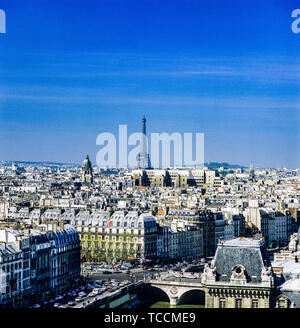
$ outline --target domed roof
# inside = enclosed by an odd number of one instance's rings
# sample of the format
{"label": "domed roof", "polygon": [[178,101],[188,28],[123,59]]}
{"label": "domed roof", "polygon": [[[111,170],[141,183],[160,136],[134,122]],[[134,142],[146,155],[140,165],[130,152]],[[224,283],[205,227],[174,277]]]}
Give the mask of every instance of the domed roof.
{"label": "domed roof", "polygon": [[88,170],[92,168],[91,161],[90,163],[89,156],[87,155],[85,160],[83,161],[82,166],[82,170]]}

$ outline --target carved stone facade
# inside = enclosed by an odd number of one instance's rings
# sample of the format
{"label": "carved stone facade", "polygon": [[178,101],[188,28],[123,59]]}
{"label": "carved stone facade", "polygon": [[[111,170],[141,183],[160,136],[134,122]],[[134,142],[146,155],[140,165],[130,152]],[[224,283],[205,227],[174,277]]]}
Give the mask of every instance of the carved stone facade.
{"label": "carved stone facade", "polygon": [[205,308],[267,308],[274,307],[276,302],[275,297],[275,287],[273,274],[265,244],[264,239],[238,238],[219,243],[215,256],[210,264],[205,263],[204,270],[199,279],[193,279],[193,282],[182,281],[175,278],[171,282],[170,275],[151,281],[151,285],[161,289],[168,295],[171,305],[177,305],[182,295],[191,290],[200,290],[205,293]]}
{"label": "carved stone facade", "polygon": [[285,296],[281,294],[282,295],[279,295],[276,301],[276,308],[287,308],[294,307],[290,300]]}
{"label": "carved stone facade", "polygon": [[206,308],[263,308],[269,308],[271,304],[271,293],[270,289],[255,288],[254,286],[250,286],[246,288],[239,287],[221,286],[214,287],[207,288],[205,304]]}
{"label": "carved stone facade", "polygon": [[265,249],[264,241],[242,238],[225,242],[219,244],[214,259],[210,265],[206,264],[202,278],[202,282],[206,288],[206,295],[205,306],[208,308],[268,308],[273,305],[274,281],[271,267]]}
{"label": "carved stone facade", "polygon": [[297,250],[298,240],[299,242],[297,234],[292,234],[294,235],[291,235],[289,244],[288,245],[288,250],[291,252],[296,252]]}

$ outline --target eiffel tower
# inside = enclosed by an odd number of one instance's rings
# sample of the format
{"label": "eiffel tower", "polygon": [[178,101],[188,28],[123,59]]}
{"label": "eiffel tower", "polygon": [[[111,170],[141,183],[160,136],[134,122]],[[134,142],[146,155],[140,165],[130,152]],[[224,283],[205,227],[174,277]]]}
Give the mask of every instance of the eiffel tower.
{"label": "eiffel tower", "polygon": [[138,165],[140,169],[147,169],[151,168],[151,165],[149,155],[147,151],[146,131],[146,120],[145,116],[143,116],[142,121],[142,133],[143,135],[141,143],[141,150],[138,156]]}

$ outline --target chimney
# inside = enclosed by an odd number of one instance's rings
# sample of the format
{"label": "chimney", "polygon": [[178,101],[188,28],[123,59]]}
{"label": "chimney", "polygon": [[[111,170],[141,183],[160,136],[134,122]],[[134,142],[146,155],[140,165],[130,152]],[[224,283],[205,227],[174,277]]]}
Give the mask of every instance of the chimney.
{"label": "chimney", "polygon": [[56,222],[52,224],[52,231],[55,233],[57,233],[57,223]]}
{"label": "chimney", "polygon": [[58,225],[63,231],[64,229],[64,221],[59,221]]}

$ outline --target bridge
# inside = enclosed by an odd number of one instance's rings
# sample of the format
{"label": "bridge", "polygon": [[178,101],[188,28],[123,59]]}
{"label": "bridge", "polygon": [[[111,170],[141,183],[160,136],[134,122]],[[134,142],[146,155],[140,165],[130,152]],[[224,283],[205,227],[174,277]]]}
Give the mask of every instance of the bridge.
{"label": "bridge", "polygon": [[144,281],[136,281],[115,291],[111,292],[107,291],[100,295],[92,297],[92,298],[87,296],[86,299],[80,302],[77,302],[74,308],[113,308],[123,306],[123,307],[131,304],[135,302],[135,289],[144,284]]}
{"label": "bridge", "polygon": [[203,294],[203,298],[205,297],[205,293],[206,289],[205,285],[202,282],[200,275],[183,276],[185,275],[163,274],[165,275],[158,275],[153,279],[146,281],[153,287],[159,288],[166,293],[170,301],[170,305],[177,305],[180,301],[181,297],[188,292],[196,290],[197,291],[201,291]]}
{"label": "bridge", "polygon": [[107,307],[111,308],[118,307],[122,304],[128,303],[129,307],[133,305],[136,294],[137,291],[140,296],[136,299],[140,299],[142,302],[150,299],[147,296],[157,298],[157,294],[156,288],[160,289],[168,298],[171,305],[175,306],[181,303],[181,302],[186,303],[186,299],[190,300],[193,299],[200,300],[203,305],[205,304],[205,299],[206,287],[202,282],[201,277],[201,273],[166,271],[153,273],[151,278],[144,276],[144,280],[137,280],[133,281],[128,285],[114,292],[106,292],[99,296],[96,296],[82,302],[78,302],[75,307],[78,308],[84,307],[93,308],[100,308]]}

